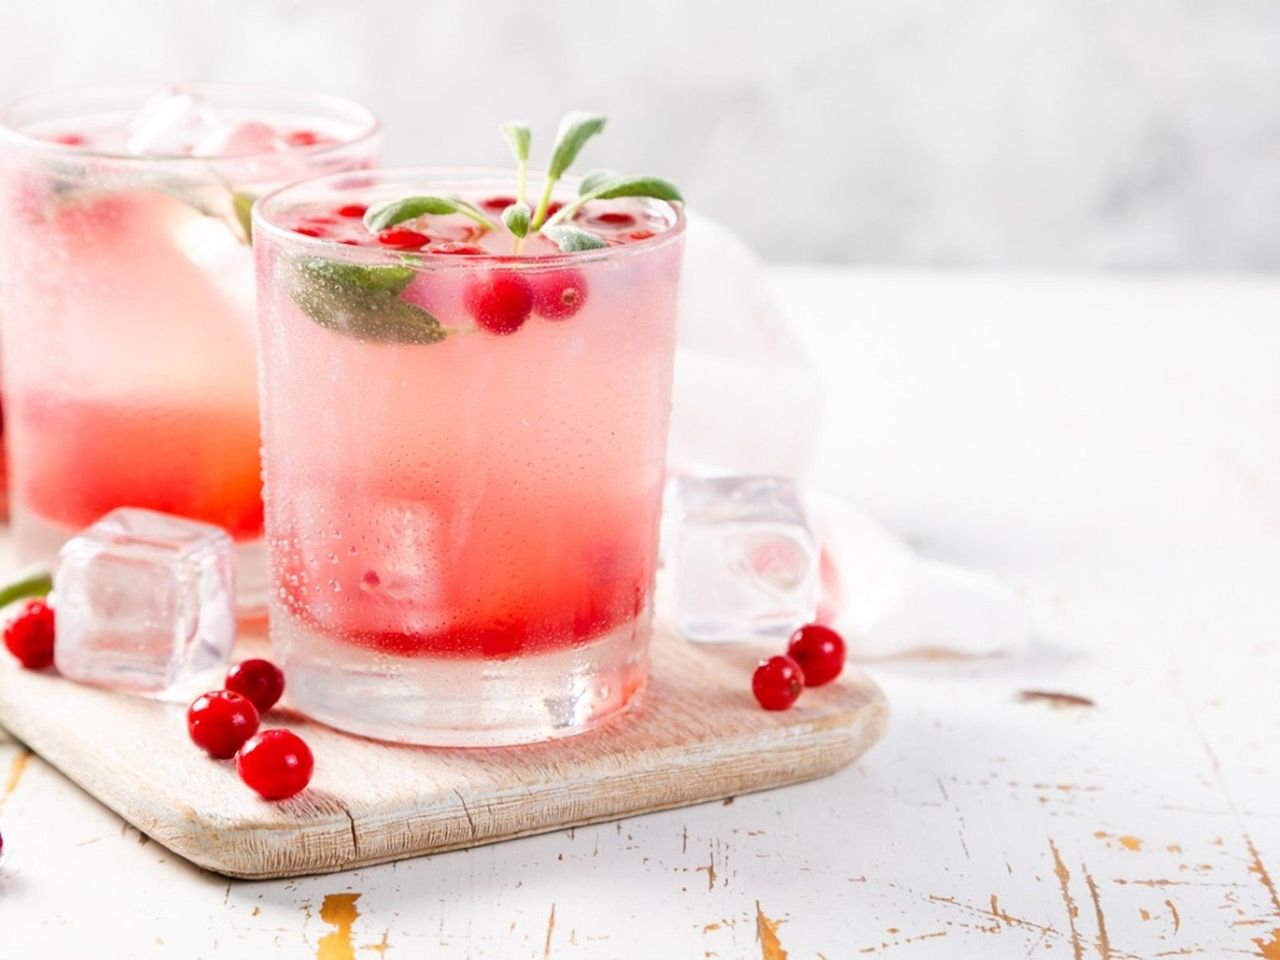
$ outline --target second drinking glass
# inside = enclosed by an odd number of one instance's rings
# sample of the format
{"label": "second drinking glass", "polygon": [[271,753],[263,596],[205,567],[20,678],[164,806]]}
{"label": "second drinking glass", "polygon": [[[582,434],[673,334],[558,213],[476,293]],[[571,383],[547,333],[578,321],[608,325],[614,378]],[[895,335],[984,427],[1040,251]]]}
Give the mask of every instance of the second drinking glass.
{"label": "second drinking glass", "polygon": [[127,87],[27,98],[0,111],[0,254],[4,356],[4,409],[12,482],[12,508],[19,556],[26,561],[47,560],[68,536],[118,506],[147,507],[225,527],[239,547],[241,600],[248,608],[263,601],[262,524],[254,331],[254,295],[249,210],[255,197],[282,183],[320,173],[371,166],[378,124],[370,112],[346,100],[250,88],[209,86],[166,89]]}

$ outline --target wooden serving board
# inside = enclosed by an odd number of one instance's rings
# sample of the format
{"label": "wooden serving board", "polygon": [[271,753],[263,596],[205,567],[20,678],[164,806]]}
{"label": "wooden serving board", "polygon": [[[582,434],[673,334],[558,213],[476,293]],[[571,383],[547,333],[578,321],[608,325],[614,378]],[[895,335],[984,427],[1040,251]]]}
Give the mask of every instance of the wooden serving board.
{"label": "wooden serving board", "polygon": [[809,690],[792,710],[773,714],[759,709],[750,692],[750,675],[762,649],[697,646],[663,635],[653,645],[653,675],[637,706],[609,727],[579,736],[530,746],[480,749],[436,749],[383,744],[336,732],[278,708],[264,717],[264,726],[288,726],[305,736],[317,760],[311,787],[288,802],[265,803],[239,782],[232,763],[208,759],[186,739],[184,708],[79,686],[48,672],[25,672],[8,656],[0,658],[0,724],[104,804],[170,850],[207,869],[232,877],[271,878],[331,872],[670,808],[817,778],[849,764],[884,735],[888,710],[879,688],[854,668],[829,687]]}

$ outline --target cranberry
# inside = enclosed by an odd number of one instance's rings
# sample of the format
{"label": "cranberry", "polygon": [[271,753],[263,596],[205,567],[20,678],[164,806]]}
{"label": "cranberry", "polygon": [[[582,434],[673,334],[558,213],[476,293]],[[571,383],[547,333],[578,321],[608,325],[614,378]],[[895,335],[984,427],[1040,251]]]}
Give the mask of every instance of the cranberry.
{"label": "cranberry", "polygon": [[72,133],[65,133],[50,137],[51,141],[60,144],[70,146],[83,146],[86,142],[86,138],[80,134]]}
{"label": "cranberry", "polygon": [[615,227],[633,226],[636,222],[635,217],[630,214],[619,212],[604,212],[590,218],[590,223],[597,225]]}
{"label": "cranberry", "polygon": [[452,255],[485,255],[487,252],[484,248],[474,244],[455,242],[448,242],[432,248],[429,253]]}
{"label": "cranberry", "polygon": [[481,204],[483,208],[492,212],[501,212],[513,204],[517,202],[516,197],[506,196],[500,196],[483,200]]}
{"label": "cranberry", "polygon": [[339,216],[347,218],[358,219],[363,218],[368,209],[367,205],[358,204],[346,204],[336,209],[335,213]]}
{"label": "cranberry", "polygon": [[836,631],[818,624],[809,624],[797,629],[790,637],[787,654],[798,663],[802,669],[805,686],[810,687],[821,686],[835,679],[841,672],[845,661],[846,650],[843,638]]}
{"label": "cranberry", "polygon": [[258,730],[259,714],[253,703],[241,694],[226,690],[218,690],[201,695],[190,706],[187,713],[188,733],[193,742],[215,758],[228,759]]}
{"label": "cranberry", "polygon": [[9,623],[4,632],[4,644],[11,654],[19,660],[24,668],[36,670],[46,668],[53,664],[54,638],[54,612],[43,599],[35,599],[27,602],[18,617]]}
{"label": "cranberry", "polygon": [[561,270],[539,276],[534,280],[534,309],[541,316],[554,320],[566,319],[577,313],[586,301],[587,295],[587,283],[582,274],[575,270]]}
{"label": "cranberry", "polygon": [[561,210],[564,205],[561,201],[554,201],[549,203],[546,214],[547,218],[553,216]]}
{"label": "cranberry", "polygon": [[523,325],[532,310],[534,295],[531,285],[524,277],[512,272],[495,271],[472,282],[464,291],[464,303],[480,327],[492,333],[503,335],[513,333]]}
{"label": "cranberry", "polygon": [[804,687],[802,669],[790,656],[778,655],[763,661],[757,666],[752,679],[753,694],[764,709],[772,711],[786,710],[791,707],[800,695]]}
{"label": "cranberry", "polygon": [[294,232],[306,236],[314,238],[322,238],[328,234],[322,227],[302,225],[295,228]]}
{"label": "cranberry", "polygon": [[419,249],[432,241],[428,235],[406,228],[391,228],[378,233],[378,241],[382,244],[400,249],[411,250]]}
{"label": "cranberry", "polygon": [[345,245],[359,246],[360,245],[358,241],[350,238],[346,238],[337,240],[338,243]]}
{"label": "cranberry", "polygon": [[293,732],[283,729],[269,729],[252,738],[240,751],[237,758],[237,770],[242,780],[265,799],[280,800],[293,796],[305,788],[310,781],[314,764],[313,756],[307,744]]}
{"label": "cranberry", "polygon": [[633,231],[626,235],[627,239],[635,241],[640,241],[650,239],[656,235],[654,231],[645,229]]}
{"label": "cranberry", "polygon": [[282,695],[285,685],[285,678],[283,673],[276,665],[264,659],[250,659],[235,665],[228,672],[225,684],[227,690],[237,693],[248,699],[260,713],[265,712],[277,703]]}
{"label": "cranberry", "polygon": [[307,130],[297,130],[286,135],[285,140],[291,146],[312,146],[319,142],[320,138],[319,134],[313,131]]}

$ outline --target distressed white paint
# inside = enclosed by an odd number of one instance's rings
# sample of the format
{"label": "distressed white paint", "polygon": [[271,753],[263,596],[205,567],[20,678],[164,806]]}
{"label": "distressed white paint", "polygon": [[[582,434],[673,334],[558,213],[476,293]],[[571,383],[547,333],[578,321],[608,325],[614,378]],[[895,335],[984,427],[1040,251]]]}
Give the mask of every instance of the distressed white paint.
{"label": "distressed white paint", "polygon": [[[791,957],[973,958],[1073,957],[1071,923],[1083,957],[1149,957],[1180,949],[1186,956],[1260,956],[1280,928],[1280,906],[1263,877],[1280,878],[1280,775],[1275,768],[1280,678],[1280,378],[1280,281],[899,275],[776,271],[777,287],[826,378],[831,401],[821,472],[832,486],[857,495],[928,554],[1000,573],[1024,590],[1042,625],[1033,653],[1015,660],[894,662],[871,667],[893,704],[889,737],[854,767],[832,779],[709,805],[316,879],[231,884],[195,870],[139,836],[36,759],[0,809],[7,850],[0,872],[0,956],[176,957],[345,957],[340,929],[320,916],[326,894],[360,893],[350,940],[357,956],[419,957],[757,957],[757,903]],[[1058,709],[1017,699],[1028,688],[1088,695],[1096,709]],[[0,744],[0,791],[19,748]]]}

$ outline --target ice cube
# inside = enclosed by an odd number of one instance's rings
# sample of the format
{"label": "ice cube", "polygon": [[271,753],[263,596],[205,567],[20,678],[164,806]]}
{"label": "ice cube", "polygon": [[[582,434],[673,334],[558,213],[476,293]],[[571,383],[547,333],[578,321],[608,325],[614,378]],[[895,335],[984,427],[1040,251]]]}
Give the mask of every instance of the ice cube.
{"label": "ice cube", "polygon": [[185,701],[198,693],[221,685],[236,634],[234,551],[230,537],[219,527],[141,509],[123,508],[113,511],[72,538],[60,550],[54,574],[56,629],[55,663],[59,672],[71,680],[169,700]]}
{"label": "ice cube", "polygon": [[148,99],[127,124],[126,151],[133,154],[187,155],[199,144],[208,140],[223,127],[214,110],[189,88],[179,85],[164,89]]}
{"label": "ice cube", "polygon": [[682,477],[673,480],[668,490],[669,525],[666,532],[665,575],[672,598],[672,613],[678,633],[689,639],[704,642],[728,642],[755,639],[781,640],[801,624],[813,620],[817,604],[819,548],[794,483],[783,476],[710,478]]}
{"label": "ice cube", "polygon": [[259,121],[249,121],[242,123],[224,126],[199,142],[192,151],[192,155],[198,157],[217,157],[240,156],[286,151],[289,145],[276,129],[269,124]]}

